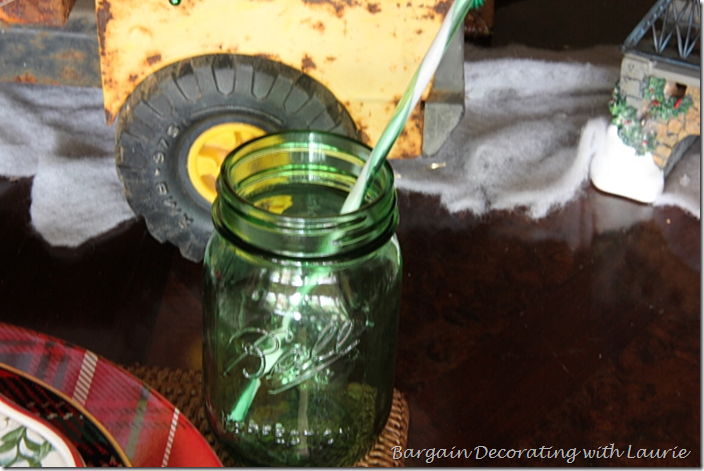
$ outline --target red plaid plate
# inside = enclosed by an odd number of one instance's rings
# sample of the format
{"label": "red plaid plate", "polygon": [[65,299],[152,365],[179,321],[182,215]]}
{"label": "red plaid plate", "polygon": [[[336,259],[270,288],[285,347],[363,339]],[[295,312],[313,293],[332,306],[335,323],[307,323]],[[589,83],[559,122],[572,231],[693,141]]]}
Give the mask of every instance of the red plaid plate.
{"label": "red plaid plate", "polygon": [[85,462],[71,440],[49,422],[25,409],[4,395],[0,394],[0,465],[4,467],[85,467]]}
{"label": "red plaid plate", "polygon": [[0,394],[38,419],[44,421],[54,428],[65,440],[70,442],[77,450],[87,467],[113,467],[130,466],[129,461],[115,441],[100,423],[84,409],[80,407],[63,394],[4,364],[0,363]]}
{"label": "red plaid plate", "polygon": [[6,371],[14,370],[58,393],[79,409],[83,409],[105,429],[105,435],[111,437],[127,459],[134,467],[222,467],[221,463],[205,439],[185,416],[161,395],[128,373],[90,351],[71,345],[66,342],[38,333],[0,322],[0,364],[7,365]]}

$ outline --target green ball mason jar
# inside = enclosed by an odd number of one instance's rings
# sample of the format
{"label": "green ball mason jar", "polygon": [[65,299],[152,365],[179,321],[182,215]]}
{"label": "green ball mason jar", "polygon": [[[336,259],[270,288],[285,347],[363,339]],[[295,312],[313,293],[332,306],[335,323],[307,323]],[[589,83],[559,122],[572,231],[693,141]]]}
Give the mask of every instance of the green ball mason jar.
{"label": "green ball mason jar", "polygon": [[234,452],[235,459],[247,465],[296,466],[352,466],[370,449],[386,423],[392,403],[402,273],[401,254],[395,232],[399,217],[392,170],[387,162],[375,177],[360,210],[340,215],[340,210],[371,150],[359,142],[334,134],[306,131],[266,135],[238,147],[224,161],[217,184],[218,196],[213,205],[214,230],[204,258],[204,390],[207,415],[215,434]]}

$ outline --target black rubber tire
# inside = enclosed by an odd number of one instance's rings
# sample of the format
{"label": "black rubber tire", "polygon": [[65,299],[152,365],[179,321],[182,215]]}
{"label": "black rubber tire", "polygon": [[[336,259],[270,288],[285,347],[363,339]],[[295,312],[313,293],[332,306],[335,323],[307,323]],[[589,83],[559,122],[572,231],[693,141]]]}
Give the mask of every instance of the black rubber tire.
{"label": "black rubber tire", "polygon": [[137,214],[143,216],[150,233],[161,242],[167,241],[177,246],[185,258],[194,261],[202,260],[207,242],[213,229],[210,203],[197,192],[190,181],[187,171],[188,152],[195,138],[208,128],[226,122],[237,122],[255,125],[268,133],[286,130],[309,129],[333,132],[355,138],[359,137],[355,124],[345,109],[326,87],[303,73],[285,65],[264,58],[234,55],[208,55],[189,59],[170,65],[146,78],[132,93],[121,110],[116,129],[116,166],[129,204]]}

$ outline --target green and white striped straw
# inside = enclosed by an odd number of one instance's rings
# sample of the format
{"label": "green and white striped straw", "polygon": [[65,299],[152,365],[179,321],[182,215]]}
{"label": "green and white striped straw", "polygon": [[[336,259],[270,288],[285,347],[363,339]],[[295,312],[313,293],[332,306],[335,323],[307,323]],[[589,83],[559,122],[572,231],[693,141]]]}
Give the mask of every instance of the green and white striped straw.
{"label": "green and white striped straw", "polygon": [[[463,23],[464,18],[470,9],[481,7],[485,0],[456,0],[444,20],[439,31],[396,108],[390,121],[384,130],[355,183],[341,210],[341,214],[353,211],[360,207],[369,182],[382,165],[394,143],[400,134],[411,113],[434,74],[447,48],[452,37]],[[231,419],[237,421],[244,420],[261,384],[259,378],[249,381],[242,394],[234,405],[230,414]],[[265,360],[267,367],[265,374],[269,372],[282,352],[280,351],[271,355],[267,355]],[[289,328],[290,318],[286,316],[281,333]],[[305,288],[303,298],[312,287],[312,284]]]}
{"label": "green and white striped straw", "polygon": [[342,207],[341,214],[352,212],[360,207],[370,181],[379,170],[418,102],[434,74],[452,38],[464,21],[465,17],[470,9],[481,7],[485,0],[456,0],[447,14],[437,34],[394,112],[391,119],[385,128]]}

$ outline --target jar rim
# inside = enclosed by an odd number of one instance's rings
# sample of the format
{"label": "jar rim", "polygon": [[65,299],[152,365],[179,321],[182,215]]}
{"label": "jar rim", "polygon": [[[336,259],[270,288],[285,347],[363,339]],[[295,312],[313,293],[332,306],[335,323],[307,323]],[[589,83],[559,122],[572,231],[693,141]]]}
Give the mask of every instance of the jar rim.
{"label": "jar rim", "polygon": [[241,145],[230,153],[223,163],[217,182],[217,196],[213,206],[213,220],[216,228],[230,239],[279,255],[304,258],[333,256],[359,249],[383,236],[385,242],[393,233],[398,223],[398,212],[393,174],[390,164],[386,162],[371,180],[365,201],[357,210],[342,214],[302,215],[291,215],[278,214],[258,206],[246,192],[252,181],[274,182],[283,188],[292,181],[294,174],[304,179],[313,174],[321,179],[316,184],[333,185],[337,189],[349,192],[371,152],[371,147],[345,136],[322,131],[285,131],[258,137]]}

